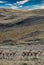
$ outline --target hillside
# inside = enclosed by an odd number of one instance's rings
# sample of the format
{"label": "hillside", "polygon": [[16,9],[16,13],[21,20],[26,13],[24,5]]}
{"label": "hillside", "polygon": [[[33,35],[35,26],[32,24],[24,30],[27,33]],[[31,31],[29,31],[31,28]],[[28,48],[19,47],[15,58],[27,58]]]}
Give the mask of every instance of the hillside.
{"label": "hillside", "polygon": [[19,11],[7,9],[0,9],[0,46],[2,44],[6,44],[4,45],[9,44],[15,44],[17,42],[22,43],[23,40],[23,44],[25,42],[30,42],[31,44],[32,41],[36,41],[40,43],[44,43],[44,10],[40,10],[42,9],[38,10],[26,11]]}

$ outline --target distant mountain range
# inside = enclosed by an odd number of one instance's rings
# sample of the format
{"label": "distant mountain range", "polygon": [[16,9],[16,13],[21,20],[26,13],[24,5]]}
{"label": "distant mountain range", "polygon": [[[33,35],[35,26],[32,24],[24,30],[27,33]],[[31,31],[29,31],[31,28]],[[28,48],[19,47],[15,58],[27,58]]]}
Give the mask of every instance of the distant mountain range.
{"label": "distant mountain range", "polygon": [[[33,40],[33,41],[37,40],[36,41],[38,40],[39,41],[43,39],[44,41],[44,9],[33,10],[29,11],[24,10],[24,11],[15,10],[9,9],[4,9],[0,8],[0,46],[1,44],[2,43],[7,44],[11,43],[9,44],[13,43],[16,44],[14,43],[20,41],[18,42],[23,41],[27,42],[26,41],[28,42]],[[44,43],[43,40],[42,43]]]}

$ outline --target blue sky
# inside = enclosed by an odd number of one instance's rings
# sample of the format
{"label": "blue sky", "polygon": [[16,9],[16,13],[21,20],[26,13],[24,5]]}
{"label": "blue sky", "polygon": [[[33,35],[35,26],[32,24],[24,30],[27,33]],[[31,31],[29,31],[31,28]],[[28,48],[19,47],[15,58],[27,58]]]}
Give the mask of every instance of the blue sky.
{"label": "blue sky", "polygon": [[44,0],[0,0],[0,8],[9,8],[18,10],[22,10],[22,9],[26,10],[39,9],[44,9]]}

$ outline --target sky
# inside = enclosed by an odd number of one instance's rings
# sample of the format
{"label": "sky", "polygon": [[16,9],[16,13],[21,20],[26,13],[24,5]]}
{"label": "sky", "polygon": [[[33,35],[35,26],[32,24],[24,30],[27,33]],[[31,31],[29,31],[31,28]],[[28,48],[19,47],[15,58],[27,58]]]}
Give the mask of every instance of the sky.
{"label": "sky", "polygon": [[40,9],[44,9],[44,0],[0,0],[0,8],[8,8],[18,10],[27,10]]}

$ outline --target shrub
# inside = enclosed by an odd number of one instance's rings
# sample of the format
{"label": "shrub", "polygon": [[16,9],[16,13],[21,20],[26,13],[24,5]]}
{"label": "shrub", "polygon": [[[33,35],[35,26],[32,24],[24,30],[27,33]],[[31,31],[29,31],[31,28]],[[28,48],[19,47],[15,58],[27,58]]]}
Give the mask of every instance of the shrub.
{"label": "shrub", "polygon": [[23,63],[22,65],[27,65],[27,63]]}

